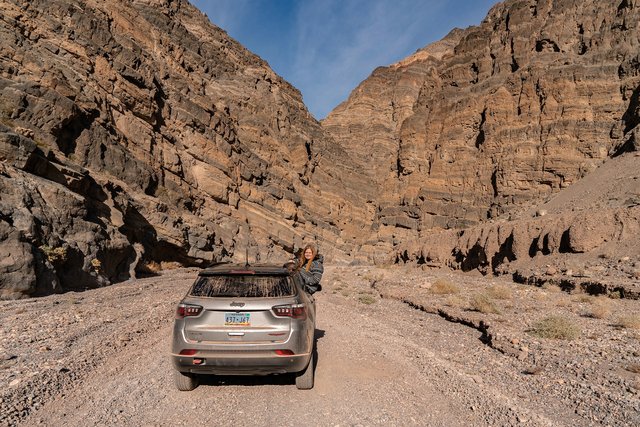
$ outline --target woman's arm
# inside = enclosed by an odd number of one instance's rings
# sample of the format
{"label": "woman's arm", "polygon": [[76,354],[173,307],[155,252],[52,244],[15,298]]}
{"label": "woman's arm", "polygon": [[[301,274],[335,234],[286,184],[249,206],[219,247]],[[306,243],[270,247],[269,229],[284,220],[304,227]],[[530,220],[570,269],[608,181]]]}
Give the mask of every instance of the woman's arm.
{"label": "woman's arm", "polygon": [[300,274],[303,280],[305,287],[306,291],[312,294],[322,289],[320,282],[321,281],[324,269],[322,263],[313,260],[310,270],[306,271],[304,268],[300,270]]}

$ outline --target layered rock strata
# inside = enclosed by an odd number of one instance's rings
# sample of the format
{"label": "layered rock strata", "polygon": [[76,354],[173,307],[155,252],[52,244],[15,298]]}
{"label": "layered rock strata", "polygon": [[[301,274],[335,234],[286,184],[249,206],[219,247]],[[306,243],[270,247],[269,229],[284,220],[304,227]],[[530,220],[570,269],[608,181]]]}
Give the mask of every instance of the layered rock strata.
{"label": "layered rock strata", "polygon": [[592,171],[612,155],[634,147],[638,116],[639,67],[638,44],[639,6],[633,1],[604,2],[567,0],[512,0],[497,4],[479,26],[453,32],[439,42],[392,66],[379,68],[323,121],[323,125],[354,158],[366,158],[366,164],[360,165],[373,183],[367,197],[378,201],[374,245],[363,248],[374,256],[383,254],[395,244],[428,237],[434,229],[465,228],[493,218],[508,216],[521,207],[531,204],[567,187]]}
{"label": "layered rock strata", "polygon": [[419,264],[427,268],[445,266],[466,271],[478,270],[486,274],[510,274],[517,280],[539,285],[549,282],[572,288],[579,287],[594,293],[617,293],[621,296],[640,299],[640,153],[626,153],[608,161],[579,182],[566,189],[562,190],[536,209],[523,211],[513,220],[494,220],[462,230],[449,230],[435,231],[420,240],[399,245],[395,262]]}
{"label": "layered rock strata", "polygon": [[[495,272],[542,253],[577,253],[595,223],[609,220],[616,226],[601,233],[606,241],[586,250],[594,252],[613,241],[628,245],[617,228],[635,229],[637,214],[633,205],[608,206],[593,224],[577,213],[561,212],[538,219],[495,225],[590,175],[602,163],[638,147],[640,60],[638,53],[639,6],[635,1],[509,0],[495,6],[479,26],[453,32],[393,66],[379,68],[320,124],[307,113],[299,92],[184,0],[70,0],[0,1],[0,298],[14,298],[99,286],[153,271],[166,262],[203,266],[220,260],[283,261],[303,242],[314,239],[331,260],[441,262],[455,267]],[[591,224],[580,231],[572,223]]]}
{"label": "layered rock strata", "polygon": [[343,185],[343,173],[357,177],[347,154],[325,137],[323,130],[306,110],[298,91],[275,74],[265,62],[242,47],[186,1],[143,0],[135,1],[52,0],[28,2],[5,0],[0,1],[0,233],[2,263],[0,267],[0,298],[11,298],[99,286],[153,270],[166,261],[198,266],[229,259],[257,261],[285,261],[302,242],[312,240],[337,260],[348,257],[358,242],[343,235],[355,236],[369,224],[362,219],[373,214]]}

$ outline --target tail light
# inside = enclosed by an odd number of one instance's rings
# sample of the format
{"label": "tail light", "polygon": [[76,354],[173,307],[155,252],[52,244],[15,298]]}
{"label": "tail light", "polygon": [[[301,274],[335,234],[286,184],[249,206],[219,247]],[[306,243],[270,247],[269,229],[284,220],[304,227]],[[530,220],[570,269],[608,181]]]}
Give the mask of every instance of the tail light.
{"label": "tail light", "polygon": [[179,354],[181,355],[188,356],[192,356],[196,354],[197,350],[195,349],[182,349]]}
{"label": "tail light", "polygon": [[306,309],[304,304],[290,304],[288,305],[284,305],[274,306],[272,309],[275,315],[281,317],[288,317],[296,319],[306,319]]}
{"label": "tail light", "polygon": [[193,305],[185,304],[178,304],[176,312],[176,319],[181,319],[185,317],[198,316],[202,310],[202,306]]}
{"label": "tail light", "polygon": [[278,349],[280,350],[275,350],[276,355],[281,356],[289,356],[294,355],[294,352],[292,350],[284,349]]}

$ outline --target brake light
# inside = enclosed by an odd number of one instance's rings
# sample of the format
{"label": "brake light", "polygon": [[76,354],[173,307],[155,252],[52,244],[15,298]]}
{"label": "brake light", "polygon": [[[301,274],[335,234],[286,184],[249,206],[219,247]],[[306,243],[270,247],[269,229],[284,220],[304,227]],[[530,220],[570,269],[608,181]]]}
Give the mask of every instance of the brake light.
{"label": "brake light", "polygon": [[195,349],[182,349],[179,354],[181,355],[188,356],[192,356],[198,351]]}
{"label": "brake light", "polygon": [[289,356],[294,355],[294,352],[291,350],[286,349],[282,350],[275,350],[276,355],[283,356]]}
{"label": "brake light", "polygon": [[181,319],[185,317],[195,316],[199,315],[202,310],[202,306],[183,304],[179,304],[176,311],[176,319]]}
{"label": "brake light", "polygon": [[296,319],[306,319],[306,310],[304,304],[292,304],[286,305],[274,306],[272,309],[275,315],[281,317],[290,317]]}

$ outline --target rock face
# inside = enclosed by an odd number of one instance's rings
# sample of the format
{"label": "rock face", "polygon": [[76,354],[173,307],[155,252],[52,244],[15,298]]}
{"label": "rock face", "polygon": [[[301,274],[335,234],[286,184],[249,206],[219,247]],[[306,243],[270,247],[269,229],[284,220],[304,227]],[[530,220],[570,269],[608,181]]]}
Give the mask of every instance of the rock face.
{"label": "rock face", "polygon": [[[101,286],[160,269],[165,262],[197,267],[224,260],[284,261],[307,240],[315,240],[330,261],[438,262],[464,269],[515,271],[516,262],[540,253],[591,253],[612,242],[628,242],[627,230],[638,230],[636,204],[619,204],[600,211],[598,216],[560,211],[510,224],[506,221],[574,183],[620,154],[638,149],[640,59],[638,35],[640,8],[636,1],[509,0],[495,6],[479,26],[453,32],[393,66],[379,68],[320,124],[309,115],[298,91],[274,73],[265,62],[242,47],[185,0],[0,0],[0,298],[16,298]],[[619,185],[637,188],[637,181],[621,181]]]}
{"label": "rock face", "polygon": [[384,252],[399,241],[405,243],[430,237],[434,229],[467,228],[492,218],[505,217],[574,183],[613,155],[636,148],[635,128],[639,122],[638,109],[639,76],[638,35],[640,5],[628,0],[609,2],[566,0],[513,0],[497,4],[479,26],[452,32],[441,41],[392,66],[379,68],[323,121],[323,125],[355,159],[363,159],[359,165],[372,183],[367,197],[377,201],[375,246],[363,248],[373,254]]}
{"label": "rock face", "polygon": [[348,257],[356,242],[343,240],[343,230],[366,229],[366,205],[348,193],[339,175],[324,167],[325,163],[355,175],[347,154],[329,140],[319,124],[306,111],[299,92],[275,74],[266,63],[235,42],[186,1],[143,0],[139,1],[46,0],[29,2],[2,0],[0,4],[0,259],[0,298],[13,298],[100,286],[151,270],[165,261],[197,266],[228,259],[244,260],[247,251],[251,260],[286,260],[295,247],[307,240],[316,240],[322,250],[337,259]]}
{"label": "rock face", "polygon": [[558,193],[538,208],[520,212],[516,220],[497,219],[462,230],[434,230],[430,235],[417,240],[404,242],[397,247],[397,263],[406,262],[431,267],[446,266],[465,271],[478,270],[485,274],[508,274],[518,281],[540,285],[550,282],[568,289],[579,288],[596,294],[608,293],[629,298],[640,299],[640,194],[640,153],[625,153],[606,162],[583,179]]}

